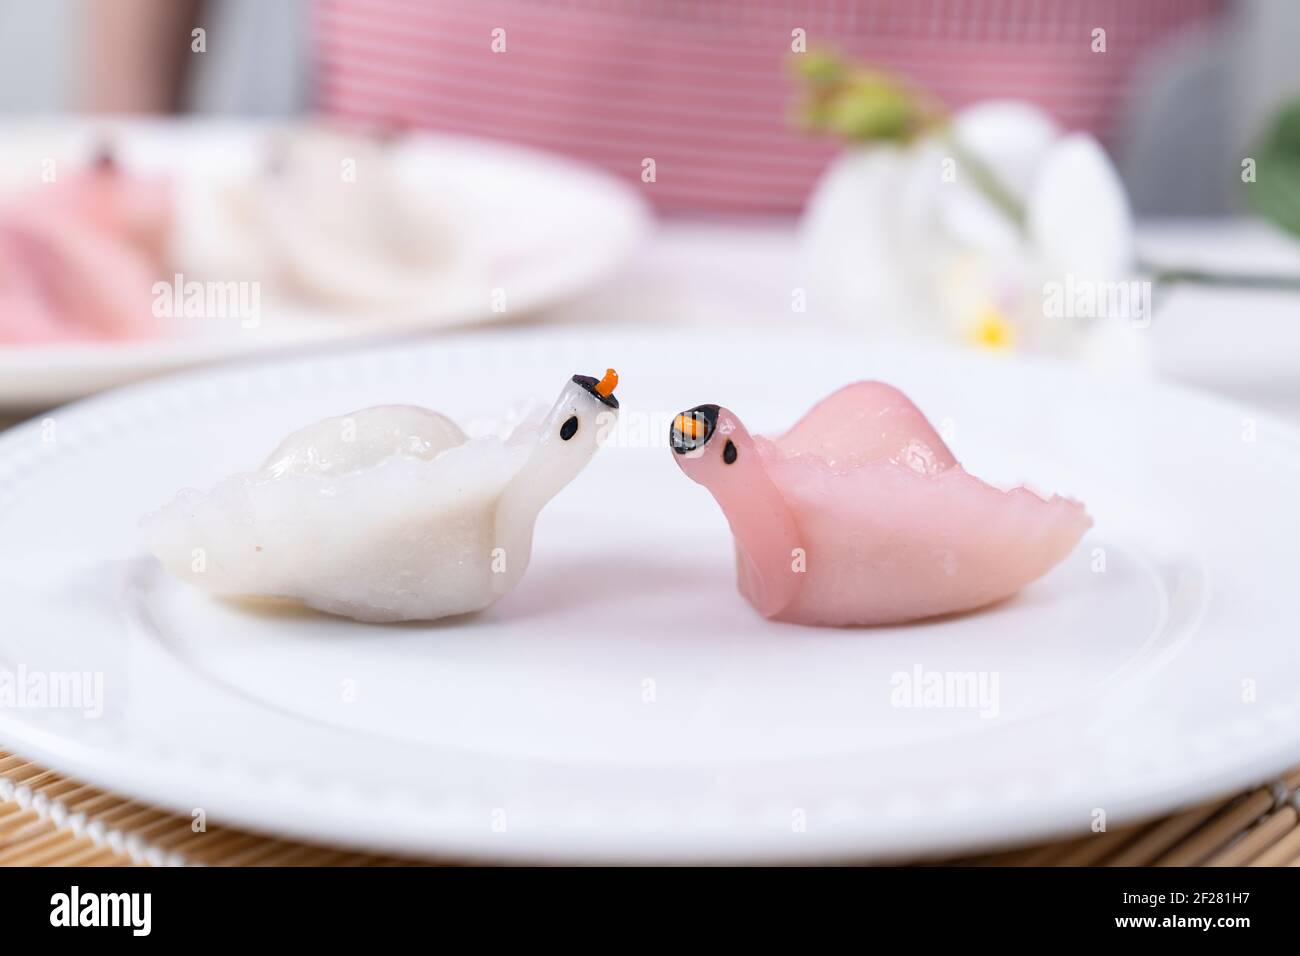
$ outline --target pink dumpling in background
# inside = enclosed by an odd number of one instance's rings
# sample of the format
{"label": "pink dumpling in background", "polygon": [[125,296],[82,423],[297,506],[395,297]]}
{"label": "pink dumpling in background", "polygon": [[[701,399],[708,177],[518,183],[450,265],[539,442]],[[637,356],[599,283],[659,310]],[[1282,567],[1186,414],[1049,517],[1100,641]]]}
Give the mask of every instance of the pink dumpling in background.
{"label": "pink dumpling in background", "polygon": [[137,338],[156,333],[159,326],[152,309],[154,283],[166,278],[165,251],[172,225],[171,194],[165,181],[129,176],[109,162],[32,189],[0,208],[0,341],[23,343]]}

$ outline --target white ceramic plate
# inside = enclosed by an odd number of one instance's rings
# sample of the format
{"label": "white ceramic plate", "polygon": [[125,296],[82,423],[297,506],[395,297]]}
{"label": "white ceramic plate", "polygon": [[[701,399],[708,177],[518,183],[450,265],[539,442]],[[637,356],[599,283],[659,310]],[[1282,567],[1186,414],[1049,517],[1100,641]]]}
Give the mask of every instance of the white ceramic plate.
{"label": "white ceramic plate", "polygon": [[[1108,826],[1255,781],[1300,760],[1300,674],[1295,605],[1300,437],[1249,411],[1170,387],[1096,380],[1053,365],[876,349],[817,339],[610,333],[566,341],[513,331],[455,336],[437,344],[187,374],[92,399],[0,436],[0,666],[29,674],[102,673],[102,716],[67,708],[0,707],[0,741],[25,755],[122,793],[275,833],[408,852],[529,860],[808,860],[913,856],[1086,831],[1102,813]],[[569,375],[610,365],[621,370],[622,430],[540,517],[532,565],[519,587],[479,617],[427,625],[369,626],[313,614],[255,612],[212,600],[166,577],[137,543],[136,520],[186,486],[203,486],[258,462],[285,432],[320,417],[380,402],[419,402],[468,419],[494,414],[528,395],[550,400]],[[1003,485],[1021,481],[1083,498],[1097,523],[1068,561],[1010,601],[979,613],[905,627],[823,631],[762,621],[734,592],[728,528],[707,493],[680,474],[664,441],[670,414],[703,401],[726,403],[758,431],[781,429],[833,387],[867,376],[895,382],[915,398],[971,471]],[[903,687],[971,674],[985,694],[902,700]]]}
{"label": "white ceramic plate", "polygon": [[[436,206],[449,221],[465,259],[440,294],[422,302],[386,309],[325,311],[307,302],[265,294],[255,327],[236,318],[171,319],[164,337],[120,343],[76,343],[21,347],[0,345],[0,406],[44,407],[158,373],[230,357],[339,341],[515,318],[573,296],[616,272],[648,230],[649,216],[640,197],[613,178],[582,165],[536,151],[461,137],[412,134],[391,147],[398,175],[416,200]],[[132,170],[169,172],[187,184],[181,195],[205,181],[222,182],[243,176],[265,161],[267,136],[277,135],[277,126],[199,121],[165,123],[72,121],[7,128],[0,177],[9,189],[39,181],[45,156],[82,157],[92,155],[97,143],[108,142]],[[203,233],[202,212],[191,208],[177,214],[201,217],[188,228]]]}

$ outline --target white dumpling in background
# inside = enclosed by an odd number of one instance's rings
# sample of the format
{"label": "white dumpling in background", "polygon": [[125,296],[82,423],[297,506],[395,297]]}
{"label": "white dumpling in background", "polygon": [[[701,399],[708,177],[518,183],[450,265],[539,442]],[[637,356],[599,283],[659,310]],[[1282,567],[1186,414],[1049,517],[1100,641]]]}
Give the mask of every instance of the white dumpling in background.
{"label": "white dumpling in background", "polygon": [[306,127],[269,138],[265,165],[253,175],[221,179],[206,175],[183,178],[175,257],[183,268],[201,277],[267,281],[311,301],[340,308],[409,308],[466,295],[472,284],[474,254],[451,195],[431,196],[428,188],[412,188],[398,163],[399,145]]}
{"label": "white dumpling in background", "polygon": [[205,494],[189,489],[141,523],[147,545],[170,572],[186,581],[221,596],[289,598],[320,610],[372,622],[432,619],[484,609],[516,584],[529,562],[534,524],[540,509],[586,465],[613,424],[619,403],[612,393],[618,377],[610,370],[602,380],[574,375],[546,416],[523,421],[505,436],[469,437],[445,415],[412,406],[379,406],[315,423],[286,437],[257,471],[230,476]]}

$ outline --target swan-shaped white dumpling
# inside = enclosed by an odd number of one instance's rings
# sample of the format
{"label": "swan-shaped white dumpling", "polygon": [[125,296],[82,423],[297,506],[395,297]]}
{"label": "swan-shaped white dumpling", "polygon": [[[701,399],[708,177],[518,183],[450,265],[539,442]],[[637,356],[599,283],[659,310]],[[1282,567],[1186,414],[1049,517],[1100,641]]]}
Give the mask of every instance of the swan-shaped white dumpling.
{"label": "swan-shaped white dumpling", "polygon": [[434,185],[403,174],[398,144],[309,127],[268,137],[265,166],[247,176],[202,169],[181,178],[174,255],[185,271],[204,277],[234,277],[264,281],[319,303],[342,308],[406,309],[449,299],[471,279],[478,280],[472,234],[458,225],[457,199]]}
{"label": "swan-shaped white dumpling", "polygon": [[469,437],[445,415],[412,406],[381,406],[318,422],[288,436],[257,471],[228,477],[206,494],[189,490],[142,522],[147,545],[171,573],[216,595],[294,599],[319,610],[373,622],[431,619],[479,610],[493,603],[520,579],[529,561],[534,523],[540,509],[586,465],[617,418],[616,374],[610,369],[602,379],[575,375],[540,422],[522,422],[506,437]]}

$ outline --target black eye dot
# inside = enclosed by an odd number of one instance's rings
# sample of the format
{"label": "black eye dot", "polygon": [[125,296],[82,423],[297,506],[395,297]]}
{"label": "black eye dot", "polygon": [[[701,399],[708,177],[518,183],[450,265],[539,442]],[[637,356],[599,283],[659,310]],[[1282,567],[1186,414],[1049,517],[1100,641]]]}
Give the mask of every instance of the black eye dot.
{"label": "black eye dot", "polygon": [[570,440],[576,433],[578,429],[578,420],[576,416],[570,416],[564,423],[560,430],[560,437],[566,441]]}
{"label": "black eye dot", "polygon": [[728,439],[723,450],[723,459],[724,463],[729,465],[735,462],[737,458],[737,450],[732,440]]}

